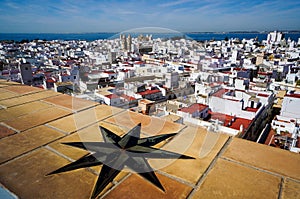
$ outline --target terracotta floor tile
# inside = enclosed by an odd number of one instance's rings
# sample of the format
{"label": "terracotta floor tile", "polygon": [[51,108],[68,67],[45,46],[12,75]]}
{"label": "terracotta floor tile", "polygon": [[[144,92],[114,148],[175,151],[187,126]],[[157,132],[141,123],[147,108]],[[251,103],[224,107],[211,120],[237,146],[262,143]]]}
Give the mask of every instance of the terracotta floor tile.
{"label": "terracotta floor tile", "polygon": [[0,110],[0,121],[10,120],[14,120],[18,117],[38,111],[44,109],[48,108],[53,107],[53,106],[44,102],[39,101],[36,101],[32,102],[16,106],[14,106],[9,108],[3,109]]}
{"label": "terracotta floor tile", "polygon": [[0,100],[4,100],[10,98],[12,98],[17,96],[19,95],[13,92],[8,91],[1,88],[0,89]]}
{"label": "terracotta floor tile", "polygon": [[56,141],[56,142],[50,144],[49,146],[59,152],[66,156],[75,160],[89,153],[88,151],[69,146],[63,144],[61,143],[68,142],[83,142],[87,141],[98,142],[103,142],[103,139],[100,132],[98,124],[94,124],[78,132],[74,133]]}
{"label": "terracotta floor tile", "polygon": [[51,97],[43,100],[45,101],[62,107],[67,108],[73,111],[77,111],[88,108],[93,106],[98,105],[98,103],[77,98],[68,96],[69,95],[58,95],[60,96]]}
{"label": "terracotta floor tile", "polygon": [[0,163],[8,160],[22,154],[48,143],[63,136],[64,135],[56,131],[45,126],[41,126],[10,136],[1,140],[0,143],[1,152],[0,155]]}
{"label": "terracotta floor tile", "polygon": [[149,182],[143,178],[136,174],[133,174],[130,176],[109,193],[105,198],[116,198],[120,199],[122,198],[141,199],[139,198],[147,199],[151,199],[155,198],[166,199],[166,198],[173,199],[186,198],[190,192],[192,188],[186,185],[165,176],[157,174],[157,176],[164,188],[165,192],[162,191]]}
{"label": "terracotta floor tile", "polygon": [[24,96],[19,96],[14,98],[3,100],[0,101],[0,105],[7,108],[14,106],[20,105],[23,104],[34,101],[36,101],[30,97],[26,95]]}
{"label": "terracotta floor tile", "polygon": [[[108,191],[114,186],[126,177],[126,176],[130,173],[126,171],[122,171],[114,178],[113,182],[108,184],[98,196],[100,197],[98,198],[102,198],[104,194]],[[94,167],[89,167],[98,173],[98,176],[101,171],[102,167],[102,166],[92,166]]]}
{"label": "terracotta floor tile", "polygon": [[0,82],[0,88],[10,86],[16,85],[20,85],[21,84],[16,82],[10,81],[9,81],[1,79]]}
{"label": "terracotta floor tile", "polygon": [[207,199],[212,198],[231,198],[229,199],[238,198],[236,199],[245,198],[250,198],[248,199],[258,198],[263,199],[278,198],[279,188],[280,183],[281,179],[278,177],[246,167],[219,158],[216,164],[208,174],[198,190],[197,190],[193,196],[193,198],[203,198]]}
{"label": "terracotta floor tile", "polygon": [[110,116],[115,115],[123,111],[126,111],[123,109],[114,107],[105,105],[99,105],[94,108],[96,117],[98,120],[102,120],[108,117],[112,117]]}
{"label": "terracotta floor tile", "polygon": [[128,127],[130,129],[137,125],[138,123],[142,123],[142,131],[146,134],[150,135],[165,134],[174,133],[180,131],[184,126],[179,124],[167,121],[157,118],[144,115],[130,111],[126,111],[109,118],[104,121],[108,122],[113,123],[117,125]]}
{"label": "terracotta floor tile", "polygon": [[16,118],[15,120],[5,121],[5,124],[14,128],[20,131],[23,131],[28,129],[45,123],[58,118],[65,116],[66,116],[71,113],[70,112],[66,110],[59,108],[55,107],[51,107],[51,108],[44,109]]}
{"label": "terracotta floor tile", "polygon": [[[0,139],[8,136],[11,135],[15,134],[16,132],[11,129],[9,129],[9,128],[5,126],[0,124]],[[1,141],[0,143],[1,145]]]}
{"label": "terracotta floor tile", "polygon": [[44,91],[44,90],[39,88],[25,85],[17,84],[19,85],[11,85],[7,87],[4,87],[3,89],[14,92],[20,94],[26,94],[31,93]]}
{"label": "terracotta floor tile", "polygon": [[97,122],[99,120],[96,118],[96,114],[94,108],[89,108],[89,109],[70,115],[46,124],[52,126],[65,132],[68,133],[74,132],[87,126]]}
{"label": "terracotta floor tile", "polygon": [[224,134],[219,134],[208,132],[204,128],[200,128],[188,127],[181,132],[162,148],[162,149],[187,155],[196,158],[191,160],[187,159],[163,160],[155,159],[149,161],[154,168],[159,169],[170,174],[193,184],[196,184],[199,179],[208,167],[217,154],[221,149],[229,137]]}
{"label": "terracotta floor tile", "polygon": [[39,199],[52,198],[62,199],[69,198],[75,199],[90,198],[91,193],[97,176],[93,174],[85,169],[80,169],[60,174],[51,175],[50,177],[45,175],[69,163],[66,159],[62,158],[46,149],[40,149],[20,158],[0,166],[0,182],[6,187],[21,198],[35,198]]}
{"label": "terracotta floor tile", "polygon": [[67,133],[69,133],[74,132],[87,126],[93,123],[95,123],[105,118],[112,116],[112,114],[116,114],[123,110],[112,107],[104,105],[99,105],[101,106],[91,107],[86,110],[77,113],[52,122],[47,125],[49,125],[59,129]]}
{"label": "terracotta floor tile", "polygon": [[300,182],[296,182],[292,180],[287,179],[287,181],[286,179],[283,186],[282,195],[282,199],[300,199]]}
{"label": "terracotta floor tile", "polygon": [[230,144],[224,154],[224,157],[230,158],[244,163],[280,174],[286,176],[300,180],[300,158],[299,154],[294,153],[284,150],[272,147],[241,139],[235,138]]}
{"label": "terracotta floor tile", "polygon": [[27,103],[39,100],[53,96],[62,95],[60,94],[52,91],[48,91],[42,90],[36,93],[32,93],[27,95],[15,97],[15,98],[8,99],[0,101],[0,105],[4,106],[5,107],[10,107]]}
{"label": "terracotta floor tile", "polygon": [[49,145],[49,146],[68,157],[69,157],[75,160],[89,153],[85,150],[78,149],[73,147],[62,144],[60,143],[67,142],[89,142],[87,141],[94,142],[103,142],[103,139],[100,131],[99,126],[100,125],[112,131],[120,136],[124,134],[125,129],[121,129],[117,126],[108,123],[102,122],[100,123],[94,124],[87,127],[77,132],[60,139],[53,143]]}

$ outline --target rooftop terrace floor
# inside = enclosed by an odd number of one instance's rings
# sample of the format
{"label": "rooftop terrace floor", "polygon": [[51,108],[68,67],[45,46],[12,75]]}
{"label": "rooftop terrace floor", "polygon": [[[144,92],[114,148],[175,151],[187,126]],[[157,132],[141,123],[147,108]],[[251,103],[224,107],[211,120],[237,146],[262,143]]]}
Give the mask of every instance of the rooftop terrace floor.
{"label": "rooftop terrace floor", "polygon": [[164,192],[135,173],[126,169],[119,173],[114,179],[100,194],[99,198],[244,198],[300,198],[300,155],[280,149],[232,137],[226,134],[209,132],[201,127],[194,127],[175,123],[158,118],[147,116],[121,109],[103,105],[61,94],[32,87],[20,85],[12,82],[0,81],[0,182],[3,187],[20,198],[90,198],[93,188],[102,166],[98,166],[47,176],[47,174],[86,155],[88,151],[60,144],[64,142],[85,141],[93,141],[102,142],[103,138],[99,129],[99,125],[108,129],[120,136],[124,135],[138,123],[142,124],[141,137],[146,137],[163,134],[178,133],[173,137],[154,146],[154,147],[191,156],[196,159],[149,159],[148,161],[165,190]]}

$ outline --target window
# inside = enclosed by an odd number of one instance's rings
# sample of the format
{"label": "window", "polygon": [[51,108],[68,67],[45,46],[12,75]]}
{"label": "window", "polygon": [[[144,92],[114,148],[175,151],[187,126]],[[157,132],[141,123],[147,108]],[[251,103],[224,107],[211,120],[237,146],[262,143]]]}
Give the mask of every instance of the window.
{"label": "window", "polygon": [[74,79],[76,79],[76,76],[74,76]]}

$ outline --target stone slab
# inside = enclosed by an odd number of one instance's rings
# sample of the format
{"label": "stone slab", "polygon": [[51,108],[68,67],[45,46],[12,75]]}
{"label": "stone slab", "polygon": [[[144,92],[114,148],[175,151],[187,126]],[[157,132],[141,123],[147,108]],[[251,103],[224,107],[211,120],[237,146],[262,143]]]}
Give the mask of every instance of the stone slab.
{"label": "stone slab", "polygon": [[121,113],[109,118],[103,121],[105,121],[111,123],[131,129],[139,123],[143,124],[142,125],[142,132],[149,135],[167,134],[171,133],[175,133],[181,130],[184,126],[179,124],[167,121],[157,118],[130,111],[125,111]]}
{"label": "stone slab", "polygon": [[8,91],[1,88],[0,89],[0,100],[3,100],[11,98],[18,96],[19,95],[13,92]]}
{"label": "stone slab", "polygon": [[163,147],[162,149],[187,155],[196,158],[191,160],[187,159],[153,160],[149,161],[154,168],[159,169],[167,173],[184,180],[195,185],[211,163],[228,139],[229,135],[212,133],[207,131],[203,128],[188,127],[181,132]]}
{"label": "stone slab", "polygon": [[125,199],[129,198],[134,199],[141,199],[139,198],[147,199],[158,198],[163,199],[186,198],[191,190],[192,188],[186,185],[167,177],[163,175],[157,174],[157,176],[164,188],[165,192],[162,191],[149,182],[143,178],[136,174],[132,174],[108,194],[107,194],[105,198],[112,198]]}
{"label": "stone slab", "polygon": [[0,145],[1,150],[0,157],[0,163],[8,160],[25,153],[48,143],[63,136],[64,135],[48,127],[44,126],[38,126],[38,127],[10,136],[1,140]]}
{"label": "stone slab", "polygon": [[78,98],[67,96],[69,95],[58,95],[60,96],[51,97],[43,100],[45,101],[52,104],[66,108],[73,111],[77,111],[89,108],[90,107],[98,105],[98,103]]}
{"label": "stone slab", "polygon": [[15,131],[9,128],[4,125],[0,124],[0,139],[14,134],[17,133]]}
{"label": "stone slab", "polygon": [[8,108],[10,107],[19,105],[39,100],[53,96],[61,95],[61,94],[51,91],[46,91],[42,90],[36,93],[33,93],[26,95],[21,96],[10,99],[8,99],[0,101],[0,105],[1,105]]}
{"label": "stone slab", "polygon": [[300,182],[298,182],[288,179],[286,179],[283,186],[282,195],[282,199],[300,199]]}
{"label": "stone slab", "polygon": [[44,109],[48,108],[53,107],[53,106],[44,102],[39,101],[35,101],[33,102],[32,102],[15,106],[9,108],[3,109],[0,110],[0,121],[13,120],[14,120],[18,117],[38,111]]}
{"label": "stone slab", "polygon": [[57,119],[61,117],[66,116],[70,114],[70,111],[65,110],[60,108],[55,107],[51,107],[51,108],[44,109],[16,118],[15,120],[5,121],[5,124],[19,131],[23,131],[36,126],[44,124],[55,119]]}
{"label": "stone slab", "polygon": [[85,169],[80,169],[79,170],[48,176],[45,175],[69,163],[67,160],[48,150],[44,149],[40,149],[0,166],[0,182],[11,191],[21,198],[35,198],[39,199],[50,198],[55,198],[60,199],[71,198],[76,199],[89,198],[90,196],[97,176],[93,174]]}
{"label": "stone slab", "polygon": [[26,94],[31,93],[44,91],[43,89],[35,87],[29,86],[18,84],[14,85],[11,85],[7,87],[4,87],[3,89],[14,92],[14,93],[21,94]]}
{"label": "stone slab", "polygon": [[286,176],[300,180],[300,158],[299,154],[276,148],[241,139],[235,138],[230,144],[225,153],[224,152],[224,157],[228,158],[248,164],[253,166],[273,172]]}
{"label": "stone slab", "polygon": [[208,199],[213,198],[229,198],[234,199],[247,198],[251,199],[254,198],[267,199],[274,198],[278,198],[280,182],[281,182],[281,178],[276,176],[271,175],[267,173],[263,172],[231,162],[219,158],[216,164],[208,174],[203,182],[193,196],[193,198],[204,198]]}
{"label": "stone slab", "polygon": [[70,158],[75,160],[89,153],[85,150],[83,150],[73,147],[62,144],[60,143],[69,142],[103,142],[103,139],[100,131],[99,126],[100,125],[112,131],[120,136],[124,134],[125,129],[121,129],[117,126],[108,123],[102,122],[100,123],[94,124],[87,127],[77,132],[67,136],[52,143],[49,146],[57,151],[62,154]]}

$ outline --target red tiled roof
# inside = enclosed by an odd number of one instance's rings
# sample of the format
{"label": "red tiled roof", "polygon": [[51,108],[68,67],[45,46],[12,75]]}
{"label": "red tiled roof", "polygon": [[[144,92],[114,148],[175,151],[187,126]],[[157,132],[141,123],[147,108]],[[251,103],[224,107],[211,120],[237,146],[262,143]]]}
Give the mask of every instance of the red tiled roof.
{"label": "red tiled roof", "polygon": [[44,89],[43,85],[36,85],[35,87],[39,88]]}
{"label": "red tiled roof", "polygon": [[119,72],[128,72],[130,70],[126,69],[124,69]]}
{"label": "red tiled roof", "polygon": [[273,73],[271,72],[258,72],[259,75],[271,75]]}
{"label": "red tiled roof", "polygon": [[255,112],[256,113],[258,109],[258,108],[245,107],[247,108],[244,110],[251,112]]}
{"label": "red tiled roof", "polygon": [[266,139],[264,144],[268,145],[273,144],[275,145],[274,139],[274,135],[276,135],[276,133],[271,127],[271,129]]}
{"label": "red tiled roof", "polygon": [[247,71],[247,69],[243,68],[238,68],[236,67],[232,70],[237,71]]}
{"label": "red tiled roof", "polygon": [[128,101],[133,101],[137,99],[135,98],[134,97],[123,94],[120,96]]}
{"label": "red tiled roof", "polygon": [[258,93],[257,96],[265,97],[269,97],[269,94]]}
{"label": "red tiled roof", "polygon": [[213,94],[213,96],[222,98],[224,94],[229,90],[226,89],[221,89],[219,90]]}
{"label": "red tiled roof", "polygon": [[181,110],[180,108],[180,111],[192,114],[193,113],[197,111],[201,112],[202,111],[207,108],[209,107],[207,105],[195,103],[195,104],[190,105],[192,106],[182,108]]}
{"label": "red tiled roof", "polygon": [[46,78],[46,82],[51,83],[55,83],[56,81],[52,78],[48,78],[47,80]]}
{"label": "red tiled roof", "polygon": [[287,97],[300,98],[300,93],[295,93],[297,94],[293,93],[295,94],[286,94],[285,96]]}
{"label": "red tiled roof", "polygon": [[[235,116],[232,116],[220,113],[212,112],[211,111],[209,112],[211,115],[211,119],[215,119],[213,120],[219,119],[217,120],[221,121],[225,123],[222,125],[226,126],[231,122],[231,125],[227,127],[234,129],[239,130],[240,130],[240,126],[243,125],[243,128],[244,130],[248,128],[248,127],[252,121],[247,119],[235,117],[235,120],[234,117]],[[233,120],[234,118],[234,121],[232,123],[231,121]]]}
{"label": "red tiled roof", "polygon": [[104,73],[111,74],[117,74],[115,72],[111,71],[104,71]]}
{"label": "red tiled roof", "polygon": [[110,95],[106,95],[104,96],[110,99],[120,98],[119,97],[119,96],[115,94],[108,94]]}
{"label": "red tiled roof", "polygon": [[161,92],[160,90],[147,90],[145,91],[137,93],[141,95],[143,95],[141,96],[148,95]]}

